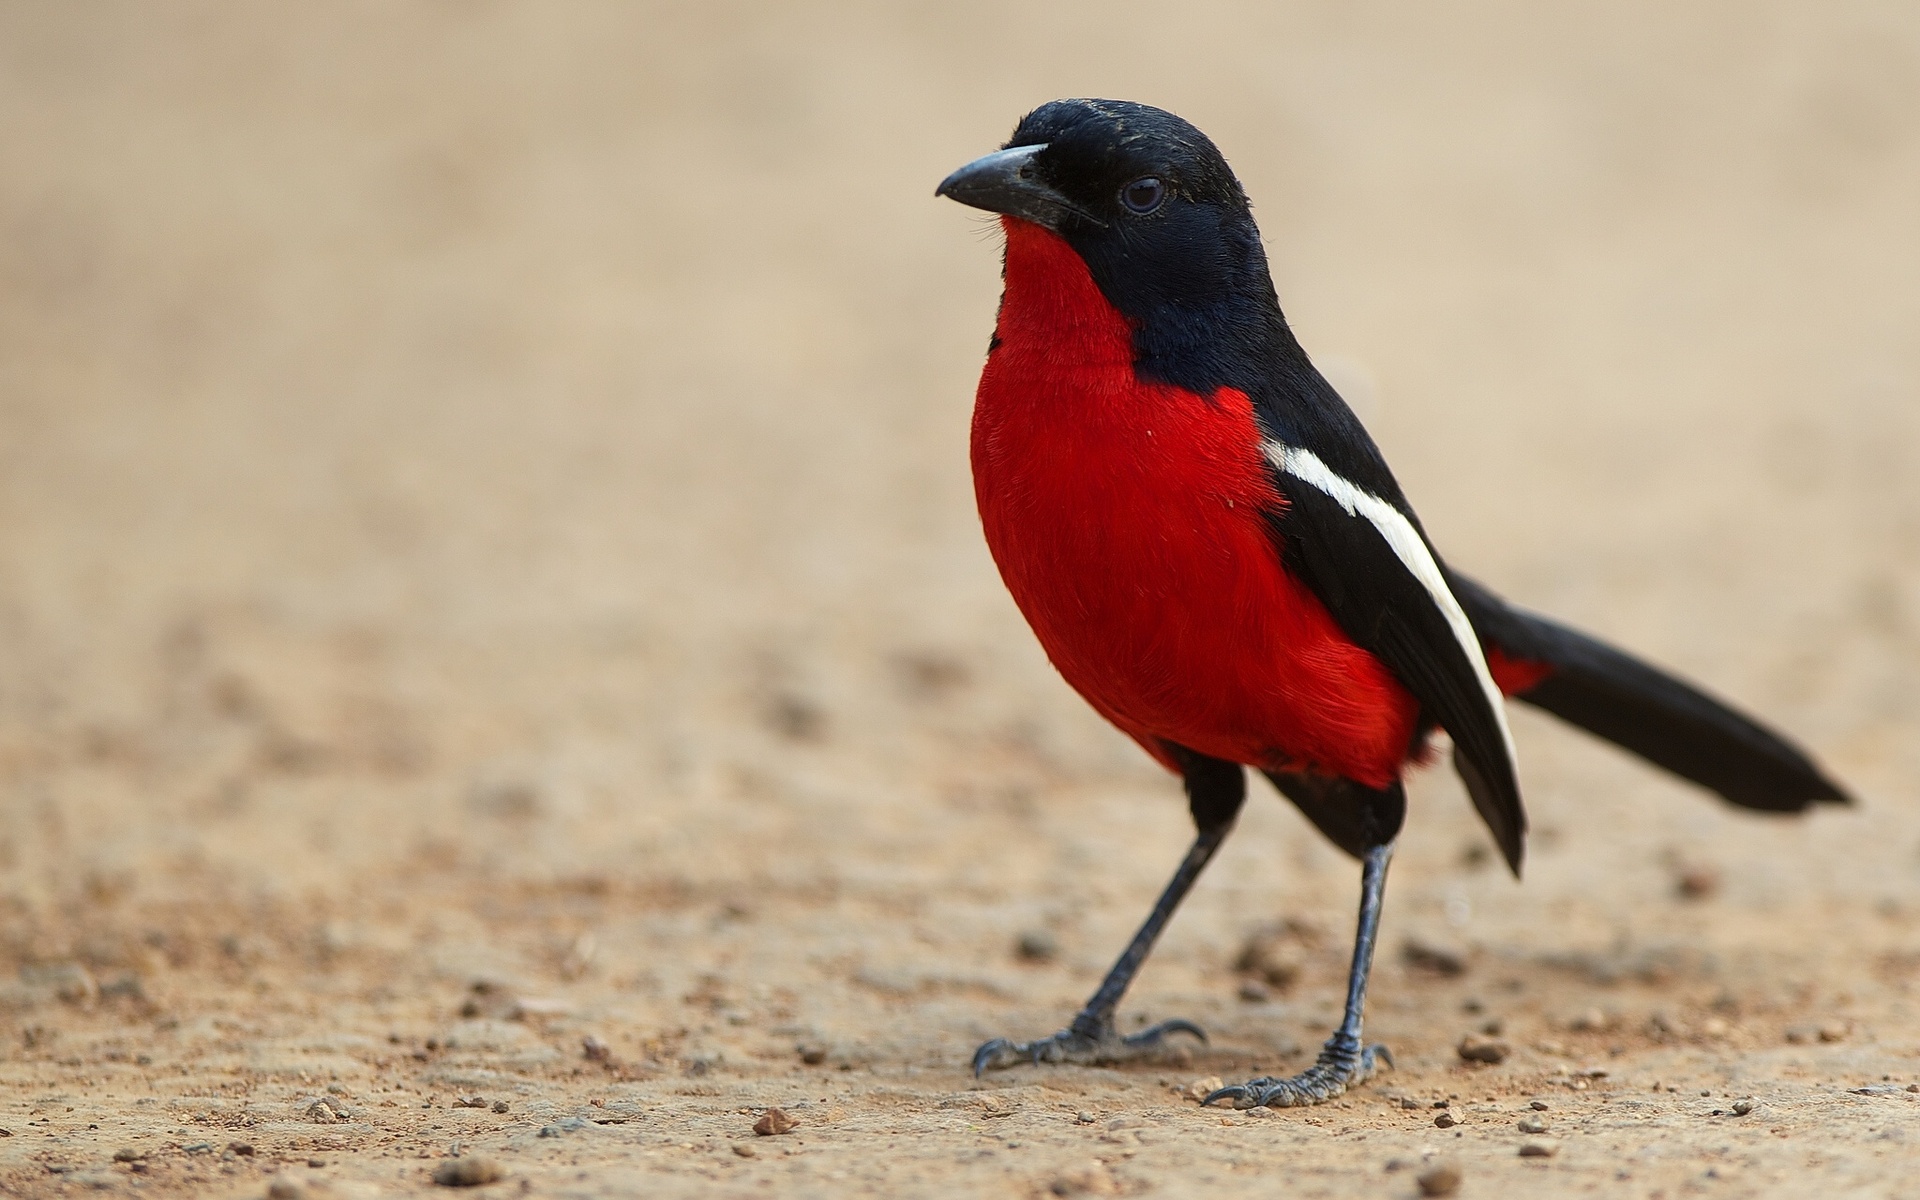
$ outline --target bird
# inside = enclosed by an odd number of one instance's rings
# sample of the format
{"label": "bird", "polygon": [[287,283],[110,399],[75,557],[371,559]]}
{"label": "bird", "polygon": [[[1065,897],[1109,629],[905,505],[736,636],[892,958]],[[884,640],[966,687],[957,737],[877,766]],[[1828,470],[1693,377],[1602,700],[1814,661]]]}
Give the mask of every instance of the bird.
{"label": "bird", "polygon": [[1119,1002],[1176,909],[1229,834],[1246,798],[1248,767],[1261,773],[1329,839],[1361,864],[1361,899],[1342,1020],[1309,1068],[1288,1077],[1263,1076],[1213,1091],[1203,1103],[1279,1107],[1326,1103],[1392,1063],[1388,1048],[1363,1041],[1364,1004],[1390,861],[1406,814],[1405,774],[1434,756],[1440,730],[1469,797],[1512,872],[1520,874],[1527,824],[1505,698],[1533,705],[1747,809],[1783,814],[1851,800],[1802,749],[1700,688],[1596,638],[1511,603],[1453,568],[1436,549],[1373,438],[1298,342],[1282,311],[1246,193],[1221,152],[1199,128],[1165,110],[1130,101],[1061,98],[1026,114],[1003,147],[967,163],[939,183],[935,194],[996,215],[1004,232],[1003,291],[971,418],[970,459],[984,537],[1004,583],[1057,672],[1087,703],[1182,781],[1196,836],[1148,918],[1066,1029],[1027,1041],[993,1038],[974,1053],[974,1074],[1030,1063],[1117,1063],[1166,1051],[1173,1035],[1207,1036],[1194,1022],[1174,1018],[1123,1037],[1114,1020]]}

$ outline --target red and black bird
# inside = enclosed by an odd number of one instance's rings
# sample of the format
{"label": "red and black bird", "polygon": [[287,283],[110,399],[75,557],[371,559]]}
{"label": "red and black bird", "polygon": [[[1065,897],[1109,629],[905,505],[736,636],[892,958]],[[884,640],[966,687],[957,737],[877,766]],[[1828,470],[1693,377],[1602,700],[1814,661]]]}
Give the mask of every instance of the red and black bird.
{"label": "red and black bird", "polygon": [[1212,1094],[1241,1107],[1322,1103],[1368,1077],[1385,1050],[1361,1041],[1363,1004],[1389,859],[1405,813],[1403,774],[1442,728],[1474,805],[1517,874],[1527,825],[1502,698],[1512,694],[1747,808],[1786,813],[1847,798],[1800,749],[1691,685],[1582,633],[1513,606],[1452,569],[1435,549],[1371,437],[1297,342],[1282,313],[1244,190],[1212,141],[1182,118],[1138,103],[1070,98],[1043,105],[1023,119],[1005,147],[955,170],[936,193],[1000,215],[1006,238],[1003,297],[976,399],[970,453],[985,537],[1006,584],[1060,675],[1100,713],[1182,779],[1199,835],[1144,925],[1068,1029],[1028,1043],[994,1039],[975,1053],[975,1073],[1028,1061],[1111,1062],[1150,1051],[1176,1031],[1205,1037],[1191,1022],[1169,1021],[1128,1037],[1115,1030],[1115,1006],[1173,912],[1230,830],[1245,797],[1245,766],[1259,770],[1330,839],[1363,863],[1362,896],[1344,1019],[1311,1068],[1293,1078],[1259,1078]]}

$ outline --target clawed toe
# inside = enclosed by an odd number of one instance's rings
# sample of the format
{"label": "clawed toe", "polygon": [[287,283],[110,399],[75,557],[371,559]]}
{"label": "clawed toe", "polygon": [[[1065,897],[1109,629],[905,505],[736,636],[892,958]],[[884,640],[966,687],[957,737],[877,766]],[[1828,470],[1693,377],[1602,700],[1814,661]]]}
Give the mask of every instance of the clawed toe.
{"label": "clawed toe", "polygon": [[1206,1096],[1200,1103],[1208,1105],[1228,1100],[1234,1108],[1311,1106],[1331,1101],[1371,1077],[1378,1065],[1393,1066],[1391,1054],[1384,1045],[1360,1046],[1337,1036],[1326,1044],[1315,1064],[1300,1074],[1284,1079],[1265,1077],[1219,1089]]}
{"label": "clawed toe", "polygon": [[975,1076],[1024,1063],[1070,1063],[1082,1065],[1105,1065],[1147,1057],[1161,1049],[1170,1034],[1186,1033],[1205,1043],[1208,1037],[1198,1025],[1183,1019],[1170,1019],[1123,1038],[1108,1024],[1089,1027],[1080,1022],[1050,1037],[1022,1043],[999,1037],[982,1044],[973,1055],[972,1066]]}

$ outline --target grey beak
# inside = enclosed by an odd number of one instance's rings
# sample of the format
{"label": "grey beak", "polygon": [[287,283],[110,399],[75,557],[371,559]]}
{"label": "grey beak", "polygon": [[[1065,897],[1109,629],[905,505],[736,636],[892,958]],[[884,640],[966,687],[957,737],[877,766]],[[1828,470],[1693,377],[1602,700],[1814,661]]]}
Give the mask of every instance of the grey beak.
{"label": "grey beak", "polygon": [[1105,225],[1040,180],[1033,159],[1047,147],[1043,144],[1010,148],[987,154],[955,170],[936,188],[936,194],[979,209],[1015,216],[1057,231],[1068,213],[1100,225]]}

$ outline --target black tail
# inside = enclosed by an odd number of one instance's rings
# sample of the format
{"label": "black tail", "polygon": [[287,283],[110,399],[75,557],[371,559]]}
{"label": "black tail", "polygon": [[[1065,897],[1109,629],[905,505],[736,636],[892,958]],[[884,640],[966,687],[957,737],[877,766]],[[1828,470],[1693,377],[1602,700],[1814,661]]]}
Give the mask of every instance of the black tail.
{"label": "black tail", "polygon": [[1482,642],[1512,659],[1544,665],[1551,673],[1516,697],[1626,749],[1667,770],[1714,791],[1738,806],[1773,812],[1799,812],[1816,802],[1851,803],[1850,798],[1802,751],[1773,732],[1681,680],[1583,634],[1513,606],[1475,582],[1450,572],[1449,584]]}

